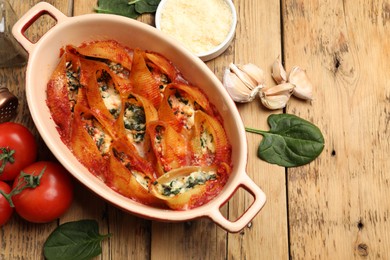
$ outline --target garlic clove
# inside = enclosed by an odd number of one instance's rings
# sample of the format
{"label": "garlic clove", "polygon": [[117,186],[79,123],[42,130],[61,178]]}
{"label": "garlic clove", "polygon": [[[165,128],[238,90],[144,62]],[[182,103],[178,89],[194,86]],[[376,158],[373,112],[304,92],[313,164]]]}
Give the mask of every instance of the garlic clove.
{"label": "garlic clove", "polygon": [[252,101],[260,90],[260,86],[250,89],[246,86],[236,74],[230,71],[230,69],[226,69],[223,78],[223,84],[232,99],[236,102],[244,103]]}
{"label": "garlic clove", "polygon": [[287,74],[284,68],[280,59],[280,56],[278,56],[276,60],[274,62],[272,66],[271,77],[274,79],[277,84],[285,83],[287,80]]}
{"label": "garlic clove", "polygon": [[297,66],[296,66],[291,69],[288,79],[289,82],[295,85],[294,92],[293,90],[293,95],[299,98],[306,100],[312,100],[313,96],[312,92],[313,88],[312,84],[306,73],[306,71]]}
{"label": "garlic clove", "polygon": [[280,109],[285,107],[288,101],[292,94],[293,90],[295,87],[293,84],[289,83],[285,83],[269,87],[265,87],[261,89],[259,94],[262,104],[266,107],[270,109]]}
{"label": "garlic clove", "polygon": [[258,85],[256,81],[243,71],[238,68],[235,64],[231,63],[229,66],[230,69],[249,89],[253,89],[257,87]]}
{"label": "garlic clove", "polygon": [[281,109],[285,107],[291,95],[281,94],[282,95],[270,96],[260,96],[261,101],[263,105],[269,109]]}
{"label": "garlic clove", "polygon": [[290,83],[283,83],[278,85],[273,86],[269,86],[265,87],[261,90],[264,94],[264,95],[268,96],[284,94],[288,94],[290,95],[292,94],[295,87],[296,86]]}
{"label": "garlic clove", "polygon": [[237,66],[240,70],[244,72],[251,78],[255,81],[256,81],[256,85],[264,85],[265,83],[265,74],[263,70],[257,66],[251,63],[247,63],[249,64],[241,65],[237,65]]}

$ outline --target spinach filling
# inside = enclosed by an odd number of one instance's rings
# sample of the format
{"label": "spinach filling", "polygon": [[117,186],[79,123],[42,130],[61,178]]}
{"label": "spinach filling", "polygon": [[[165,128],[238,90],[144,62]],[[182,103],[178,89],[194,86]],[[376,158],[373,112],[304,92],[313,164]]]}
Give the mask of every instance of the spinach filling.
{"label": "spinach filling", "polygon": [[80,67],[78,67],[75,72],[71,61],[67,62],[66,63],[66,75],[68,91],[68,97],[70,102],[70,106],[72,113],[77,100],[78,89],[81,87],[80,82]]}
{"label": "spinach filling", "polygon": [[99,151],[103,154],[104,154],[108,153],[109,147],[111,143],[111,138],[103,131],[102,127],[96,124],[92,121],[85,125],[85,130],[86,128],[87,132],[91,137],[95,143]]}
{"label": "spinach filling", "polygon": [[130,73],[128,70],[123,67],[120,63],[116,63],[112,61],[108,62],[107,63],[111,71],[120,76],[123,78],[128,78]]}
{"label": "spinach filling", "polygon": [[209,151],[213,153],[215,152],[214,138],[212,134],[210,133],[205,129],[203,129],[202,133],[201,131],[200,140],[201,147],[203,151],[204,152]]}
{"label": "spinach filling", "polygon": [[103,99],[105,105],[110,113],[115,119],[119,117],[121,106],[121,101],[119,92],[115,89],[115,86],[111,79],[111,77],[109,73],[104,70],[103,70],[97,80],[102,99]]}
{"label": "spinach filling", "polygon": [[123,152],[119,152],[117,149],[113,148],[112,150],[114,154],[114,155],[121,163],[124,167],[129,170],[134,177],[137,182],[145,189],[148,190],[151,179],[147,176],[146,176],[141,172],[135,170],[130,162],[128,155]]}
{"label": "spinach filling", "polygon": [[143,108],[143,107],[130,103],[126,103],[126,108],[124,116],[124,126],[132,135],[134,142],[138,143],[143,141],[144,139],[145,132],[146,128],[146,119],[145,112]]}
{"label": "spinach filling", "polygon": [[174,96],[169,96],[167,100],[170,107],[171,108],[175,108],[174,105],[176,102],[174,101],[176,101],[185,105],[189,105],[189,101],[188,99],[181,95],[179,91],[176,91],[174,94]]}
{"label": "spinach filling", "polygon": [[165,196],[172,197],[180,193],[183,193],[193,188],[198,185],[204,185],[207,181],[216,180],[217,176],[215,172],[209,172],[199,171],[197,172],[191,173],[190,175],[181,179],[176,179],[171,181],[171,182],[160,184],[161,185],[160,190],[162,195]]}

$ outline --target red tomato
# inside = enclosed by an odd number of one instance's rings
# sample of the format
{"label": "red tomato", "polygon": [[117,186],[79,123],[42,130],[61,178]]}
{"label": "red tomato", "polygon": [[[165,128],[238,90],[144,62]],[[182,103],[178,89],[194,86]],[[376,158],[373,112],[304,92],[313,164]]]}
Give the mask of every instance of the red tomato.
{"label": "red tomato", "polygon": [[44,223],[52,221],[58,218],[67,211],[71,204],[73,197],[73,184],[69,174],[63,166],[57,163],[51,162],[39,161],[25,168],[13,184],[13,189],[21,183],[24,179],[19,177],[24,173],[38,176],[44,168],[44,172],[37,187],[24,189],[21,193],[14,195],[12,198],[16,211],[20,216],[28,221],[36,223]]}
{"label": "red tomato", "polygon": [[[8,202],[4,197],[4,196],[0,194],[0,227],[4,225],[9,219],[11,216],[13,212],[13,208],[11,208]],[[0,181],[0,190],[8,194],[10,193],[11,189],[9,185],[7,183]]]}
{"label": "red tomato", "polygon": [[[0,124],[0,180],[6,180],[4,181],[14,180],[21,170],[35,161],[37,157],[37,144],[35,139],[31,132],[24,126],[20,124],[11,122],[8,122]],[[10,153],[14,153],[8,156],[6,155]],[[3,169],[1,172],[1,167]]]}

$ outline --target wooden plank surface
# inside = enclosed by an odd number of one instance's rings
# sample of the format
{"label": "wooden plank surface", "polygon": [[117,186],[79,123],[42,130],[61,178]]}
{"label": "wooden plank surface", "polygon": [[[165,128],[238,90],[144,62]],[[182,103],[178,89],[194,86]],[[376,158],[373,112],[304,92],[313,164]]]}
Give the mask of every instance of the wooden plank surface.
{"label": "wooden plank surface", "polygon": [[[264,191],[267,195],[267,202],[263,210],[252,222],[249,228],[244,229],[240,235],[234,234],[228,234],[228,259],[288,259],[287,214],[285,180],[285,172],[284,168],[266,163],[257,158],[257,149],[261,139],[261,135],[247,134],[248,142],[248,160],[247,173]],[[266,78],[266,85],[275,85],[271,78],[270,67],[276,57],[281,54],[281,22],[279,1],[235,1],[238,17],[238,24],[233,49],[234,57],[223,62],[222,67],[225,68],[231,62],[238,64],[254,63],[265,71]],[[271,111],[266,109],[260,104],[260,100],[256,98],[253,103],[237,105],[245,126],[260,129],[268,130],[267,117],[273,113],[279,113],[283,111]],[[241,193],[229,206],[229,214],[235,218],[248,206],[250,197],[245,193]],[[215,72],[221,76],[223,72]]]}
{"label": "wooden plank surface", "polygon": [[[42,251],[44,242],[51,232],[59,224],[55,221],[44,225],[28,223],[15,214],[14,214],[11,220],[4,226],[0,230],[0,243],[1,247],[0,254],[0,259],[43,259]],[[25,72],[26,66],[15,68],[6,68],[0,69],[0,83],[5,85],[18,98],[19,102],[18,114],[14,121],[21,123],[30,129],[35,135],[39,145],[38,159],[42,160],[53,159],[46,146],[38,134],[30,116],[25,95]],[[43,35],[52,24],[48,18],[42,18],[38,23],[31,26],[27,33],[28,38],[35,41],[38,35]],[[18,0],[12,1],[8,1],[19,17],[39,1],[22,2]],[[66,2],[57,0],[56,7],[66,14],[68,6]]]}
{"label": "wooden plank surface", "polygon": [[[112,233],[111,237],[102,243],[103,253],[97,259],[282,259],[390,259],[390,227],[388,221],[390,208],[389,169],[390,140],[389,136],[390,108],[390,85],[387,80],[390,63],[389,55],[390,4],[383,0],[309,1],[299,0],[265,1],[234,0],[238,16],[236,36],[228,50],[221,56],[206,64],[221,80],[224,70],[230,62],[242,64],[252,62],[267,72],[266,85],[274,85],[270,75],[270,67],[276,56],[281,55],[287,70],[297,65],[304,68],[313,82],[315,98],[311,104],[292,98],[285,111],[270,111],[263,108],[258,100],[248,104],[237,104],[245,126],[267,130],[267,115],[285,112],[295,114],[318,125],[324,134],[326,145],[320,157],[309,165],[287,169],[263,162],[256,157],[257,148],[262,136],[248,133],[248,158],[247,173],[267,194],[267,204],[244,231],[234,234],[228,233],[209,220],[204,219],[172,224],[147,220],[125,213],[107,203],[75,181],[75,199],[70,210],[57,221],[46,224],[31,224],[14,215],[8,224],[0,228],[0,259],[43,259],[42,250],[43,243],[52,230],[61,223],[88,218],[98,220],[100,233]],[[0,69],[0,83],[5,84],[19,98],[20,104],[18,115],[14,120],[28,126],[36,136],[40,144],[39,159],[54,159],[39,136],[30,117],[25,96],[25,67]],[[97,0],[50,0],[51,4],[67,15],[80,15],[92,12]],[[251,196],[240,188],[227,205],[222,208],[223,214],[233,220],[239,216],[251,202]],[[47,16],[29,29],[28,36],[35,41],[54,24]],[[9,0],[19,17],[39,1]],[[152,14],[138,18],[143,22],[153,25],[154,21]]]}
{"label": "wooden plank surface", "polygon": [[296,1],[284,0],[282,5],[284,22],[284,58],[287,68],[297,65],[305,67],[315,86],[315,99],[311,105],[294,100],[287,108],[287,112],[296,114],[313,122],[323,129],[326,145],[323,153],[313,164],[288,170],[289,212],[291,255],[293,259],[390,259],[390,225],[388,221],[390,206],[389,200],[390,194],[389,180],[390,176],[389,145],[390,87],[387,77],[390,64],[389,54],[390,8],[388,1],[357,1],[353,0],[341,1]]}
{"label": "wooden plank surface", "polygon": [[[47,236],[57,225],[65,222],[88,218],[98,220],[100,232],[113,234],[111,238],[103,242],[103,253],[99,258],[108,259],[228,259],[257,258],[261,255],[269,255],[276,259],[287,258],[288,251],[284,169],[266,164],[255,157],[256,145],[260,140],[258,136],[251,135],[249,140],[251,156],[248,162],[248,173],[266,192],[276,199],[269,201],[264,211],[265,217],[258,216],[249,227],[237,234],[229,234],[208,219],[204,219],[173,224],[163,223],[146,220],[125,213],[109,205],[76,182],[75,200],[70,210],[56,223],[41,225],[30,224],[15,216],[8,225],[2,228],[2,258],[13,258],[40,259],[42,246]],[[222,56],[206,64],[221,80],[224,70],[230,62],[256,63],[260,66],[267,66],[281,51],[280,34],[274,34],[274,40],[278,44],[270,44],[267,40],[258,45],[258,36],[265,31],[271,32],[280,30],[279,4],[269,5],[255,2],[248,5],[242,1],[234,1],[240,14],[235,43]],[[72,1],[48,1],[67,15],[79,15],[92,13],[96,0],[76,0]],[[239,108],[244,120],[250,122],[253,127],[266,127],[265,118],[271,112],[261,109],[258,102]],[[240,189],[228,205],[221,210],[233,220],[243,213],[251,199],[247,192]],[[21,122],[31,128],[38,137],[28,112],[23,87],[17,88],[15,80],[7,76],[11,90],[16,92],[20,96],[21,106],[19,115],[14,121]],[[27,32],[32,41],[36,41],[55,23],[46,17]],[[14,1],[10,2],[20,16],[37,2],[29,3]],[[7,70],[21,78],[17,81],[24,85],[25,68],[1,70],[5,78]],[[138,19],[153,26],[154,20],[152,15],[144,15]],[[276,230],[280,235],[276,237],[267,235]],[[47,149],[43,149],[42,158],[50,154]],[[268,225],[267,218],[274,218],[273,225]],[[269,17],[272,21],[272,27],[265,22]],[[31,246],[23,247],[26,240],[30,242]],[[265,48],[270,48],[270,52],[263,52]],[[180,242],[172,244],[172,238]],[[273,176],[266,173],[273,171]],[[257,246],[253,247],[254,242]]]}

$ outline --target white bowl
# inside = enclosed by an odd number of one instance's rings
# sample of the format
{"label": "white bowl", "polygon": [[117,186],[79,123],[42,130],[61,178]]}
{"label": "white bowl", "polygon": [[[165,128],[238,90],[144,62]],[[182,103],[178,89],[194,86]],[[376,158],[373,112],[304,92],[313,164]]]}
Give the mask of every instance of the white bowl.
{"label": "white bowl", "polygon": [[[176,45],[172,40],[153,27],[131,19],[115,15],[99,14],[91,14],[72,17],[67,17],[49,3],[41,2],[28,11],[15,25],[12,32],[16,39],[29,53],[29,57],[26,74],[26,93],[28,105],[34,122],[40,134],[48,147],[62,165],[78,180],[91,190],[107,201],[126,211],[142,217],[156,220],[173,222],[184,221],[201,217],[208,217],[225,229],[235,233],[245,227],[260,210],[265,202],[265,195],[257,185],[246,175],[247,151],[247,144],[244,126],[235,105],[218,79],[203,62],[181,46]],[[139,48],[159,52],[172,61],[185,77],[189,81],[203,90],[209,97],[213,97],[212,101],[224,119],[224,124],[227,134],[232,146],[232,159],[233,169],[230,177],[223,190],[216,197],[206,204],[191,210],[183,211],[168,210],[140,204],[116,192],[87,170],[77,159],[62,141],[46,104],[46,93],[47,83],[59,60],[59,54],[60,48],[68,44],[78,45],[95,40],[108,40],[115,40],[131,48]],[[227,202],[239,187],[245,188],[254,198],[254,202],[238,220],[233,222],[225,218],[220,211],[220,207]],[[35,43],[30,42],[23,33],[43,14],[49,14],[57,21],[56,25],[52,28]]]}
{"label": "white bowl", "polygon": [[[193,53],[197,56],[202,60],[204,61],[208,61],[215,58],[224,52],[230,45],[234,37],[237,23],[237,16],[235,7],[232,1],[233,0],[222,0],[227,3],[230,9],[232,17],[232,21],[231,26],[229,32],[224,40],[217,46],[210,50],[201,52],[199,53]],[[165,6],[168,0],[161,0],[161,1],[157,9],[155,17],[155,24],[157,29],[162,30],[162,14],[164,11]]]}

